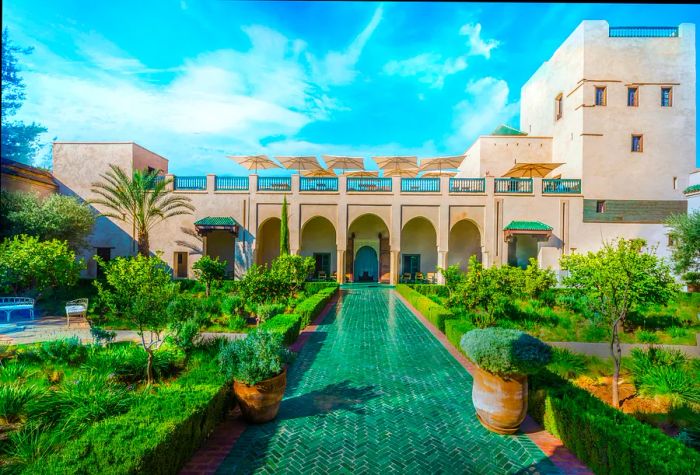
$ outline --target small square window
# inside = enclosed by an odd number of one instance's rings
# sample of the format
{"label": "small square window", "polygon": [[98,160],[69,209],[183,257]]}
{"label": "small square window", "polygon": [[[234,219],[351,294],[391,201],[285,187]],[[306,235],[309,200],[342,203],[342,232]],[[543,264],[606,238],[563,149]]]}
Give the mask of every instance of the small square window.
{"label": "small square window", "polygon": [[673,190],[678,189],[678,179],[677,177],[673,177]]}
{"label": "small square window", "polygon": [[604,213],[605,211],[605,202],[604,200],[600,200],[596,202],[596,213]]}
{"label": "small square window", "polygon": [[596,87],[595,90],[595,105],[598,106],[605,106],[606,104],[606,87]]}
{"label": "small square window", "polygon": [[641,135],[632,135],[631,146],[631,151],[634,152],[642,152],[643,150],[643,136]]}
{"label": "small square window", "polygon": [[638,87],[629,87],[628,90],[628,103],[627,105],[631,107],[637,107],[638,105],[639,90]]}
{"label": "small square window", "polygon": [[670,87],[662,87],[661,90],[661,106],[664,107],[671,107],[672,105],[672,88]]}

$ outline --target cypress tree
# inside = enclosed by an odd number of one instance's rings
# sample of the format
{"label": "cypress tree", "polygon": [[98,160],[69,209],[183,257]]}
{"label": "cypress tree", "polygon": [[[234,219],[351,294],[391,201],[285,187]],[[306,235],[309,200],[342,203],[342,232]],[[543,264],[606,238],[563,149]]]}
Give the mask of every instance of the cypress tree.
{"label": "cypress tree", "polygon": [[283,202],[281,214],[280,241],[280,254],[283,255],[289,254],[289,234],[288,223],[287,204],[286,197],[285,195]]}

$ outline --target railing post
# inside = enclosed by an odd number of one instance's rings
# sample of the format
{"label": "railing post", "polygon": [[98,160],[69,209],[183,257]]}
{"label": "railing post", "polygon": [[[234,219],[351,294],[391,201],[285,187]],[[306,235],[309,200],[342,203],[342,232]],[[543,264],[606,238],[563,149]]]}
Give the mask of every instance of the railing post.
{"label": "railing post", "polygon": [[[344,195],[347,191],[347,176],[342,175],[338,177],[338,190],[341,195]],[[343,272],[344,274],[344,270],[343,268]]]}
{"label": "railing post", "polygon": [[542,196],[543,184],[543,179],[539,177],[534,177],[533,179],[532,177],[533,195],[536,197],[540,197]]}
{"label": "railing post", "polygon": [[401,192],[401,177],[391,177],[391,184],[392,182],[391,188],[391,192],[395,194]]}
{"label": "railing post", "polygon": [[169,174],[165,175],[165,181],[170,181],[170,183],[166,185],[165,189],[168,191],[172,191],[175,189],[174,185],[175,175],[171,174]]}
{"label": "railing post", "polygon": [[208,193],[211,194],[214,192],[215,188],[215,184],[216,176],[213,174],[208,174],[206,177],[206,188],[205,188]]}
{"label": "railing post", "polygon": [[293,195],[298,195],[300,191],[300,175],[298,174],[292,174],[291,177],[291,191]]}

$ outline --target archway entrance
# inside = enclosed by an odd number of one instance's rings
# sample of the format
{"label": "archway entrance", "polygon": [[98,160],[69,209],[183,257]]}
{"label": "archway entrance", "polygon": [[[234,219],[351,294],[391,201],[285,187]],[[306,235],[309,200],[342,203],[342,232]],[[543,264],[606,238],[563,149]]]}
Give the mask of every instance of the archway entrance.
{"label": "archway entrance", "polygon": [[421,217],[415,217],[407,222],[403,227],[401,238],[401,257],[399,273],[406,276],[410,275],[409,279],[414,279],[417,272],[421,273],[425,276],[429,273],[435,273],[437,265],[437,234],[433,225],[427,218]]}
{"label": "archway entrance", "polygon": [[354,282],[376,282],[378,279],[378,275],[379,261],[377,253],[374,248],[366,245],[359,248],[355,257]]}
{"label": "archway entrance", "polygon": [[278,218],[270,218],[263,223],[259,228],[256,238],[256,261],[258,265],[266,264],[270,265],[274,259],[280,255],[280,232],[281,220]]}
{"label": "archway entrance", "polygon": [[306,222],[302,229],[300,255],[313,257],[316,262],[314,273],[314,278],[327,279],[331,278],[333,273],[337,271],[337,260],[336,232],[332,223],[326,218],[317,216]]}
{"label": "archway entrance", "polygon": [[[355,265],[360,249],[367,246],[374,251],[377,264],[377,269],[372,273],[369,268],[365,268],[359,275],[364,275],[365,270],[371,275],[375,281],[388,283],[390,279],[390,256],[389,229],[383,220],[375,214],[368,213],[357,217],[350,225],[348,229],[348,240],[346,250],[346,265],[345,270],[346,278],[356,281],[358,276]],[[360,256],[363,260],[370,258],[366,255]],[[369,251],[362,251],[368,254]]]}
{"label": "archway entrance", "polygon": [[449,236],[447,262],[448,265],[459,264],[461,271],[467,271],[469,258],[474,254],[480,263],[482,259],[481,246],[481,238],[479,230],[473,222],[467,219],[456,222],[450,231]]}
{"label": "archway entrance", "polygon": [[513,237],[508,246],[508,264],[512,266],[516,266],[524,269],[528,266],[530,257],[537,259],[538,251],[538,241],[536,237],[531,235],[518,235]]}

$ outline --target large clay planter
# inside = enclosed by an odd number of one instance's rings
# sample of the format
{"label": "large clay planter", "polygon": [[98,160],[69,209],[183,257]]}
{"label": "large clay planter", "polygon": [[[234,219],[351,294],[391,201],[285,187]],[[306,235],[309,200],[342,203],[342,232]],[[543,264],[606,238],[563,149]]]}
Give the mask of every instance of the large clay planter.
{"label": "large clay planter", "polygon": [[278,375],[251,386],[237,381],[234,382],[234,393],[239,404],[242,414],[247,421],[255,423],[262,423],[270,421],[276,417],[286,386],[286,368]]}
{"label": "large clay planter", "polygon": [[507,380],[476,367],[473,376],[473,382],[472,397],[479,421],[488,429],[499,434],[512,434],[516,432],[526,415],[527,409],[528,391],[527,376],[516,376]]}

